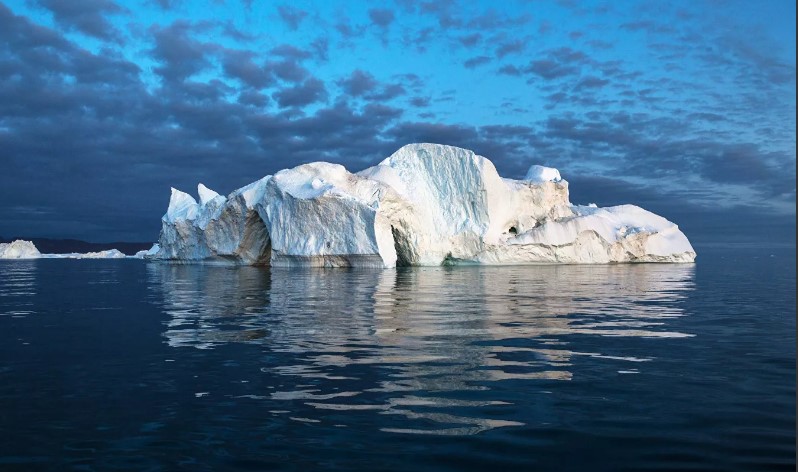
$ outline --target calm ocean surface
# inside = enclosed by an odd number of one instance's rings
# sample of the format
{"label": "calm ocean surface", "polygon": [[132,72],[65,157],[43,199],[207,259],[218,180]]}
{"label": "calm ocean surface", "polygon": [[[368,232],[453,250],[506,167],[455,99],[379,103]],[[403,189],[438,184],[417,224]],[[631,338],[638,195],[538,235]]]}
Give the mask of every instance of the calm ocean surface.
{"label": "calm ocean surface", "polygon": [[423,268],[400,270],[289,270],[165,265],[132,260],[68,260],[0,261],[0,470],[498,470],[795,470],[796,301],[795,248],[699,247],[696,265],[635,265]]}

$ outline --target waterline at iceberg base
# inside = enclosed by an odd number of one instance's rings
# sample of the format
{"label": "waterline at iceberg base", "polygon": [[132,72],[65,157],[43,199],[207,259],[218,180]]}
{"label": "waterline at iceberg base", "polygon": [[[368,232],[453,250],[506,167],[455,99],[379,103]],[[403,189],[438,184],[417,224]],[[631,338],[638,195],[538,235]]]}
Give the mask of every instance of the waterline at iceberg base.
{"label": "waterline at iceberg base", "polygon": [[199,184],[199,202],[186,193],[173,189],[167,212],[163,217],[158,250],[151,259],[181,262],[216,262],[255,265],[339,267],[368,267],[423,266],[454,264],[491,264],[654,262],[693,262],[696,254],[688,240],[673,222],[631,204],[604,208],[574,205],[569,202],[568,184],[555,169],[533,165],[523,180],[501,178],[490,160],[465,149],[437,144],[409,144],[375,166],[353,174],[340,165],[323,162],[310,163],[269,175],[224,197]]}

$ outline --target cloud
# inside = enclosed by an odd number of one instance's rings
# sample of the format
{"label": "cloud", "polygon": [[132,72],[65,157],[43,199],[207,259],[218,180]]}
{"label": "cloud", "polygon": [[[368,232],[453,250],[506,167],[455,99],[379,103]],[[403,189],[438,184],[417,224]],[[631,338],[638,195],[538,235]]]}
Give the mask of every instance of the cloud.
{"label": "cloud", "polygon": [[115,15],[127,13],[126,9],[119,6],[111,0],[90,0],[72,1],[50,0],[35,0],[37,5],[46,9],[52,13],[56,23],[68,30],[73,30],[106,41],[122,43],[122,34],[106,19],[106,15]]}
{"label": "cloud", "polygon": [[368,10],[368,15],[372,23],[382,29],[387,29],[390,25],[395,20],[395,16],[393,12],[389,9],[374,8]]}
{"label": "cloud", "polygon": [[309,46],[310,50],[312,51],[315,58],[319,61],[323,62],[329,60],[329,51],[330,45],[328,37],[319,37],[312,41]]}
{"label": "cloud", "polygon": [[275,47],[270,51],[272,55],[275,55],[286,59],[297,60],[304,60],[312,57],[312,54],[306,50],[297,47],[289,44],[282,44]]}
{"label": "cloud", "polygon": [[499,30],[505,31],[511,28],[528,24],[531,20],[531,15],[526,13],[511,15],[500,13],[493,9],[489,10],[468,20],[465,25],[469,28],[486,31]]}
{"label": "cloud", "polygon": [[228,77],[236,79],[247,85],[256,89],[261,89],[272,85],[274,81],[271,71],[262,65],[257,65],[254,61],[256,56],[252,51],[234,50],[225,50],[222,54],[221,64],[223,71]]}
{"label": "cloud", "polygon": [[271,102],[268,96],[256,91],[249,90],[245,90],[239,94],[238,103],[259,108],[264,108]]}
{"label": "cloud", "polygon": [[547,80],[559,79],[564,77],[578,75],[582,72],[583,67],[595,63],[591,58],[584,53],[567,47],[545,50],[540,59],[532,60],[526,66],[506,65],[499,69],[500,74],[515,76],[526,75],[532,74]]}
{"label": "cloud", "polygon": [[463,64],[467,69],[473,69],[479,66],[484,65],[490,62],[491,58],[487,56],[478,56],[467,59]]}
{"label": "cloud", "polygon": [[162,8],[162,9],[167,10],[171,9],[175,7],[182,2],[180,1],[182,0],[152,0],[152,2],[156,4]]}
{"label": "cloud", "polygon": [[[679,33],[642,34],[624,29],[607,44],[599,29],[583,28],[582,49],[557,39],[574,29],[560,25],[540,42],[552,46],[521,51],[518,32],[535,28],[502,16],[501,11],[470,13],[451,1],[437,5],[423,0],[404,3],[392,11],[390,42],[379,49],[432,62],[433,67],[405,67],[403,61],[392,61],[387,69],[363,67],[375,29],[363,8],[365,25],[353,25],[343,16],[317,20],[332,29],[344,19],[349,31],[328,34],[303,30],[310,12],[297,21],[297,31],[274,37],[253,33],[246,22],[177,20],[148,27],[111,21],[110,9],[99,13],[131,47],[105,40],[99,48],[84,32],[53,15],[54,27],[43,26],[0,3],[0,143],[6,171],[0,174],[0,233],[151,241],[156,237],[171,185],[191,191],[199,180],[224,194],[268,173],[305,162],[328,159],[356,170],[372,165],[409,141],[429,141],[464,146],[490,158],[503,176],[521,177],[532,162],[557,166],[571,183],[574,202],[635,203],[673,218],[687,231],[702,231],[702,219],[720,225],[733,215],[763,223],[788,221],[795,203],[794,106],[794,68],[754,34],[740,34],[708,27],[690,35],[698,24],[678,24]],[[479,114],[460,114],[467,98],[457,84],[496,79],[485,86],[519,84],[475,101]],[[629,36],[639,42],[648,63],[628,53]],[[476,72],[458,68],[466,62],[473,67],[489,64]],[[183,8],[163,14],[172,19],[185,13]],[[494,30],[469,29],[480,25]]]}
{"label": "cloud", "polygon": [[149,31],[154,40],[155,45],[151,52],[153,58],[161,65],[155,68],[155,72],[159,74],[164,81],[171,82],[180,82],[195,74],[200,72],[211,66],[210,55],[216,48],[214,45],[202,42],[193,38],[191,34],[195,27],[192,23],[179,20],[166,27],[152,26]]}
{"label": "cloud", "polygon": [[479,33],[473,33],[458,37],[457,40],[459,42],[464,46],[469,48],[474,46],[478,44],[482,39],[482,35]]}
{"label": "cloud", "polygon": [[275,99],[281,107],[302,107],[314,103],[327,100],[327,92],[323,82],[315,78],[311,77],[302,83],[279,91],[274,94]]}
{"label": "cloud", "polygon": [[459,17],[460,7],[454,0],[429,0],[420,3],[419,10],[422,14],[433,16],[437,21],[440,27],[445,28],[457,28],[463,25],[463,20]]}
{"label": "cloud", "polygon": [[232,21],[227,20],[221,24],[222,34],[236,41],[241,42],[250,42],[256,40],[259,36],[256,34],[251,34],[243,31],[235,26]]}
{"label": "cloud", "polygon": [[296,83],[300,82],[306,79],[311,73],[297,61],[289,60],[282,60],[280,61],[269,62],[267,65],[272,73],[277,77],[284,81]]}
{"label": "cloud", "polygon": [[362,96],[376,89],[378,82],[370,73],[357,69],[348,77],[337,82],[346,94],[356,97]]}
{"label": "cloud", "polygon": [[555,60],[544,59],[530,62],[528,67],[524,68],[526,72],[530,72],[545,79],[555,79],[580,73],[581,69],[577,66],[568,64],[564,64]]}
{"label": "cloud", "polygon": [[398,97],[406,94],[407,92],[405,88],[402,84],[395,83],[391,84],[386,84],[380,87],[381,88],[370,93],[365,96],[368,100],[377,101],[389,101]]}
{"label": "cloud", "polygon": [[298,8],[288,5],[279,5],[277,8],[279,16],[290,29],[295,31],[299,28],[304,19],[308,16],[307,12]]}
{"label": "cloud", "polygon": [[424,108],[429,106],[430,104],[430,97],[422,97],[418,96],[410,99],[410,104],[415,107],[420,108]]}
{"label": "cloud", "polygon": [[497,47],[496,52],[497,57],[501,59],[508,55],[520,53],[524,51],[527,41],[525,40],[520,39],[516,40],[505,42],[501,44]]}
{"label": "cloud", "polygon": [[600,88],[610,83],[610,80],[603,79],[593,76],[589,76],[580,80],[576,87],[579,89],[591,89]]}
{"label": "cloud", "polygon": [[334,27],[342,37],[346,40],[350,40],[363,35],[366,29],[365,27],[361,26],[353,26],[348,18],[342,16],[334,25]]}

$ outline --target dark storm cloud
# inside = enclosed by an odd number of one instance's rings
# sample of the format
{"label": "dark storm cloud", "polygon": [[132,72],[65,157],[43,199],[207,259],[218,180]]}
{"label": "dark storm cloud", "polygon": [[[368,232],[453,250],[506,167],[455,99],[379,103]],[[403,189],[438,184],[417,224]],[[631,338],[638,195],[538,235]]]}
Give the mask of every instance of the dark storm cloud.
{"label": "dark storm cloud", "polygon": [[528,24],[531,20],[531,16],[527,14],[512,16],[498,12],[494,9],[490,9],[484,13],[468,20],[466,24],[468,28],[487,31],[496,30],[504,30],[511,28]]}
{"label": "dark storm cloud", "polygon": [[363,35],[366,30],[365,26],[354,26],[348,18],[342,16],[334,25],[334,27],[342,37],[343,39],[348,40],[358,37]]}
{"label": "dark storm cloud", "polygon": [[221,24],[221,31],[223,35],[234,40],[241,42],[250,42],[258,39],[258,35],[254,34],[250,34],[243,31],[238,28],[230,21],[226,21]]}
{"label": "dark storm cloud", "polygon": [[432,27],[425,27],[418,30],[413,30],[405,31],[402,37],[403,44],[407,47],[412,47],[417,51],[421,53],[426,52],[428,47],[432,42],[438,30]]}
{"label": "dark storm cloud", "polygon": [[314,103],[327,100],[327,92],[323,82],[315,78],[309,78],[304,82],[295,86],[283,89],[274,94],[275,99],[281,107],[302,107]]}
{"label": "dark storm cloud", "polygon": [[261,89],[271,85],[275,82],[270,70],[263,65],[259,65],[255,63],[256,54],[250,51],[234,50],[225,50],[221,55],[221,63],[223,71],[228,77],[236,79],[249,86],[257,89]]}
{"label": "dark storm cloud", "polygon": [[282,60],[275,62],[269,62],[268,66],[271,72],[280,79],[284,81],[295,83],[301,82],[310,75],[310,72],[303,66],[297,62],[292,60]]}
{"label": "dark storm cloud", "polygon": [[650,33],[674,33],[675,29],[671,26],[647,20],[624,23],[619,28],[630,31],[644,31]]}
{"label": "dark storm cloud", "polygon": [[433,16],[437,21],[440,27],[445,28],[457,28],[463,26],[463,20],[459,17],[460,7],[454,0],[431,0],[420,3],[418,8],[420,13]]}
{"label": "dark storm cloud", "polygon": [[415,107],[420,108],[424,108],[429,106],[430,104],[430,97],[414,97],[410,99],[410,104]]}
{"label": "dark storm cloud", "polygon": [[692,120],[699,120],[703,121],[716,122],[724,121],[728,118],[718,114],[712,113],[699,112],[701,113],[692,113],[686,117]]}
{"label": "dark storm cloud", "polygon": [[277,8],[279,16],[290,29],[297,30],[303,21],[309,14],[305,11],[289,5],[281,5]]}
{"label": "dark storm cloud", "polygon": [[66,29],[77,31],[99,39],[118,43],[122,41],[121,33],[106,19],[106,15],[111,15],[124,13],[128,11],[110,0],[89,0],[73,1],[51,0],[35,0],[36,4],[50,11],[57,23]]}
{"label": "dark storm cloud", "polygon": [[786,64],[763,52],[755,45],[760,38],[751,38],[747,41],[736,37],[723,36],[717,40],[717,47],[708,49],[699,54],[700,58],[713,66],[726,67],[735,65],[741,80],[748,81],[760,81],[769,82],[777,86],[792,85],[794,89],[796,77],[796,71],[794,66]]}
{"label": "dark storm cloud", "polygon": [[567,47],[545,50],[539,57],[541,58],[530,61],[527,65],[506,65],[499,69],[500,74],[516,76],[525,75],[532,75],[540,77],[547,80],[553,80],[580,74],[585,66],[597,63],[584,53]]}
{"label": "dark storm cloud", "polygon": [[593,76],[588,76],[580,80],[576,86],[579,89],[587,88],[588,89],[592,89],[604,87],[605,85],[609,84],[610,80],[603,79]]}
{"label": "dark storm cloud", "polygon": [[315,59],[321,62],[326,62],[329,58],[329,53],[330,43],[328,37],[319,37],[314,40],[310,43],[309,47],[312,52]]}
{"label": "dark storm cloud", "polygon": [[609,42],[602,40],[591,40],[586,43],[594,49],[599,50],[608,50],[613,48],[613,44]]}
{"label": "dark storm cloud", "polygon": [[369,100],[376,101],[388,101],[394,99],[407,93],[407,91],[403,85],[396,83],[386,84],[378,89],[364,96]]}
{"label": "dark storm cloud", "polygon": [[[726,186],[745,189],[757,201],[738,206],[738,216],[765,222],[772,202],[795,203],[795,156],[772,144],[778,140],[794,143],[794,131],[785,138],[782,111],[795,109],[778,102],[794,88],[794,69],[732,42],[711,51],[697,43],[681,49],[652,49],[652,55],[681,54],[699,58],[701,66],[718,74],[742,92],[726,96],[726,90],[701,90],[699,81],[678,81],[616,61],[599,61],[608,50],[587,34],[582,43],[597,50],[595,58],[573,48],[546,48],[523,60],[514,59],[512,47],[503,57],[509,63],[479,70],[479,75],[497,73],[535,81],[533,91],[556,108],[528,126],[445,124],[450,108],[464,97],[450,85],[435,87],[436,77],[425,69],[413,74],[377,75],[404,71],[355,70],[349,75],[317,76],[316,63],[341,53],[342,36],[303,36],[304,41],[257,49],[235,30],[223,34],[245,43],[216,42],[206,38],[224,31],[226,24],[178,21],[148,29],[151,50],[146,51],[157,79],[153,85],[149,64],[143,68],[108,48],[93,52],[68,40],[60,31],[38,25],[0,4],[0,147],[7,171],[0,175],[0,231],[16,228],[42,235],[113,239],[155,239],[172,185],[192,193],[200,181],[224,194],[264,175],[305,162],[327,160],[358,170],[373,164],[408,142],[423,141],[459,145],[491,158],[503,176],[521,177],[532,162],[558,166],[571,182],[575,202],[609,204],[633,202],[677,220],[685,232],[703,228],[701,218],[724,223],[706,208],[724,199]],[[478,20],[450,3],[421,2],[406,4],[415,13],[429,16],[424,24],[402,31],[411,48],[425,48],[440,40],[457,54],[455,62],[499,55],[500,46],[512,44],[499,30],[506,17],[482,15],[481,26],[499,28],[493,32],[466,30]],[[486,113],[523,113],[528,103],[502,95]],[[722,103],[704,98],[712,92],[723,98]],[[437,25],[445,23],[455,29],[443,33]],[[597,166],[613,178],[595,175]],[[751,111],[764,108],[769,111],[752,117]],[[398,34],[399,16],[390,24]],[[58,28],[75,29],[56,19]],[[695,89],[698,100],[683,94]],[[504,25],[522,28],[516,21]]]}
{"label": "dark storm cloud", "polygon": [[214,45],[202,42],[192,37],[192,32],[196,26],[191,23],[184,21],[176,21],[167,27],[153,26],[149,31],[154,40],[155,45],[152,51],[153,58],[161,64],[154,69],[166,82],[179,82],[211,66],[210,55],[216,48]]}
{"label": "dark storm cloud", "polygon": [[679,120],[655,119],[643,114],[632,116],[621,113],[612,116],[601,116],[591,122],[574,118],[550,118],[546,125],[546,138],[573,143],[577,154],[592,151],[600,150],[606,159],[612,159],[616,165],[629,175],[644,175],[650,178],[680,178],[693,175],[721,184],[754,184],[761,194],[773,197],[787,195],[795,189],[794,178],[795,163],[791,156],[784,154],[773,154],[752,143],[727,143],[712,139],[714,133],[708,132],[696,138],[673,138],[686,135],[685,124]]}
{"label": "dark storm cloud", "polygon": [[308,51],[289,44],[282,44],[271,49],[271,54],[277,56],[281,57],[285,59],[296,60],[304,60],[309,58],[313,55]]}
{"label": "dark storm cloud", "polygon": [[374,8],[368,10],[368,15],[372,23],[377,26],[383,29],[387,29],[390,25],[395,19],[395,15],[390,9]]}
{"label": "dark storm cloud", "polygon": [[181,0],[153,0],[151,1],[165,10],[168,10],[175,7],[181,3]]}
{"label": "dark storm cloud", "polygon": [[270,102],[270,98],[262,93],[250,90],[239,93],[238,103],[242,104],[256,107],[261,108],[266,107]]}
{"label": "dark storm cloud", "polygon": [[498,71],[499,74],[514,76],[521,76],[522,74],[522,70],[517,67],[513,65],[506,65],[499,68]]}
{"label": "dark storm cloud", "polygon": [[474,33],[462,36],[461,36],[456,39],[461,44],[466,47],[472,47],[478,44],[482,39],[482,35],[479,33]]}
{"label": "dark storm cloud", "polygon": [[491,58],[487,56],[478,56],[467,59],[463,64],[467,69],[473,69],[479,66],[484,65],[490,62]]}
{"label": "dark storm cloud", "polygon": [[577,66],[548,59],[531,61],[528,66],[523,70],[526,72],[530,72],[545,79],[555,79],[580,73],[581,68]]}
{"label": "dark storm cloud", "polygon": [[358,69],[352,72],[350,76],[337,82],[339,86],[341,86],[344,92],[352,96],[357,97],[373,91],[378,85],[378,81],[369,73]]}
{"label": "dark storm cloud", "polygon": [[501,59],[508,55],[513,54],[519,53],[524,51],[527,41],[522,39],[510,41],[497,45],[496,52],[497,57]]}

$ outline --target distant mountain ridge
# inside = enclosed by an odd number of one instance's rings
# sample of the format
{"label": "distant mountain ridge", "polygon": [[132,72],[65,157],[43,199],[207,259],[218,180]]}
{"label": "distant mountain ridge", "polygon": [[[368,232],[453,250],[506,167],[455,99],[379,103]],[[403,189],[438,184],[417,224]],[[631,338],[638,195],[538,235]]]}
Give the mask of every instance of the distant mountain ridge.
{"label": "distant mountain ridge", "polygon": [[112,249],[117,249],[127,255],[132,255],[141,250],[147,250],[152,246],[153,242],[119,242],[97,243],[73,239],[29,238],[31,237],[17,237],[7,238],[0,236],[0,243],[5,243],[20,239],[24,240],[31,241],[41,253],[59,254],[70,253],[82,253],[102,251]]}

